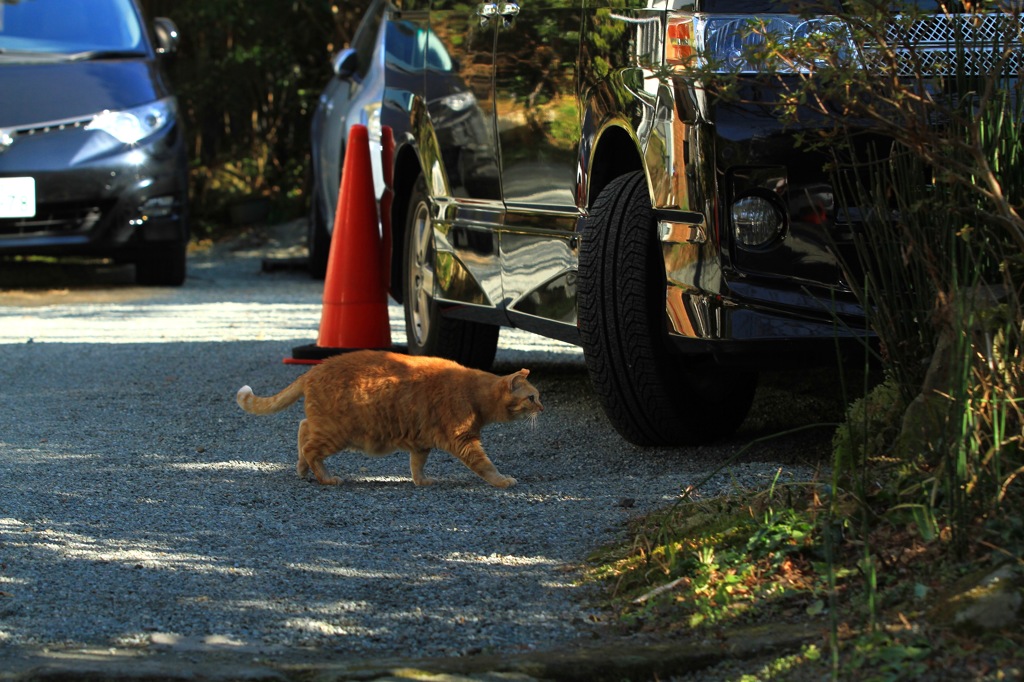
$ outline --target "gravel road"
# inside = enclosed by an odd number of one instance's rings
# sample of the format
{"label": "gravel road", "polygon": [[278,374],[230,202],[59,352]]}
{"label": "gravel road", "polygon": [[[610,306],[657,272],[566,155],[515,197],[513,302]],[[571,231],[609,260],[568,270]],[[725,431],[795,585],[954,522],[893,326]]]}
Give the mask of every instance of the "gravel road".
{"label": "gravel road", "polygon": [[[429,489],[412,486],[405,454],[373,459],[349,452],[330,458],[329,467],[347,480],[339,487],[322,487],[295,477],[294,447],[301,406],[267,418],[244,414],[233,401],[243,383],[263,394],[279,390],[304,369],[281,363],[294,347],[315,340],[323,285],[290,268],[263,271],[263,259],[301,256],[302,224],[295,222],[194,254],[188,283],[180,289],[140,289],[116,266],[85,276],[76,270],[3,266],[0,295],[0,651],[87,647],[271,652],[311,646],[352,655],[450,655],[542,649],[602,634],[601,614],[588,606],[588,588],[578,586],[578,568],[592,548],[623,535],[626,520],[672,501],[752,438],[836,415],[806,385],[764,386],[746,425],[736,438],[712,447],[663,450],[634,448],[620,439],[605,421],[589,386],[577,349],[523,333],[502,333],[496,372],[528,368],[547,408],[534,429],[527,423],[491,425],[483,442],[499,469],[520,482],[508,491],[489,487],[448,454],[434,452],[426,470],[440,482]],[[710,480],[701,491],[708,496],[737,483],[766,486],[780,469],[783,477],[809,477],[830,437],[825,429],[758,446]],[[405,340],[400,308],[391,307],[393,341]],[[63,281],[56,287],[38,287],[38,279]]]}

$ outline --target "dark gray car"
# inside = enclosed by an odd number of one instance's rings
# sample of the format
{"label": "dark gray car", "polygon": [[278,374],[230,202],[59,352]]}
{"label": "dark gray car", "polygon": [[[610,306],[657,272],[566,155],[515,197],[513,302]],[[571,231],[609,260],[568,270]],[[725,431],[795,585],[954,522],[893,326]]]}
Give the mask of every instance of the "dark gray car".
{"label": "dark gray car", "polygon": [[150,30],[134,0],[37,0],[15,3],[0,1],[0,158],[0,256],[30,254],[102,256],[135,263],[137,281],[148,285],[179,285],[185,280],[188,233],[187,161],[183,128],[174,96],[162,70],[161,60],[177,48],[177,30],[169,19],[157,19]]}
{"label": "dark gray car", "polygon": [[497,172],[489,130],[471,92],[459,78],[456,67],[436,34],[413,21],[406,21],[392,11],[396,9],[385,0],[374,0],[369,6],[350,46],[340,51],[332,60],[333,76],[321,93],[311,123],[312,191],[310,200],[308,237],[310,272],[315,277],[325,276],[349,128],[355,124],[367,126],[374,153],[371,157],[379,197],[384,189],[379,155],[382,107],[406,109],[412,102],[393,100],[423,88],[424,66],[429,68],[439,93],[430,103],[435,130],[447,136],[445,145],[455,156],[476,155],[487,168],[485,182],[497,183]]}
{"label": "dark gray car", "polygon": [[320,279],[325,276],[349,128],[355,124],[372,127],[374,144],[380,145],[379,117],[380,103],[383,96],[384,42],[385,35],[382,23],[386,2],[374,0],[367,9],[350,46],[336,53],[331,64],[333,74],[320,95],[311,121],[311,164],[312,188],[309,204],[308,239],[310,274]]}

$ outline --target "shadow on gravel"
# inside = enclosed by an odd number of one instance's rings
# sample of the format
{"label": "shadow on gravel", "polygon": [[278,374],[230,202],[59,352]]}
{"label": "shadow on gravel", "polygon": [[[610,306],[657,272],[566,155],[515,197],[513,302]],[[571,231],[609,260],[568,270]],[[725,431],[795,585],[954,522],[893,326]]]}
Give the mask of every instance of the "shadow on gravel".
{"label": "shadow on gravel", "polygon": [[373,459],[349,452],[330,459],[331,467],[350,481],[336,489],[297,479],[294,467],[295,432],[302,410],[262,418],[244,414],[234,402],[234,391],[246,381],[280,389],[303,369],[280,364],[281,349],[257,343],[76,344],[32,343],[0,346],[5,360],[0,376],[0,477],[5,483],[0,509],[0,640],[4,645],[95,646],[143,650],[214,637],[230,646],[266,651],[309,646],[353,654],[401,650],[409,640],[424,655],[459,655],[492,649],[525,650],[577,637],[588,613],[575,599],[571,565],[623,518],[613,486],[593,486],[601,465],[591,457],[569,458],[551,443],[567,425],[553,427],[554,434],[516,424],[490,430],[484,438],[499,467],[532,482],[506,492],[489,487],[448,454],[435,452],[427,466],[440,485],[423,489],[412,486],[405,454]]}
{"label": "shadow on gravel", "polygon": [[163,290],[151,287],[139,287],[134,282],[134,265],[120,265],[106,261],[98,260],[26,261],[9,258],[0,258],[0,307],[16,306],[25,307],[34,307],[74,303],[99,303],[128,301],[161,296]]}
{"label": "shadow on gravel", "polygon": [[[128,652],[179,651],[194,646],[267,655],[306,646],[348,658],[398,652],[429,656],[527,652],[601,634],[601,613],[589,609],[575,569],[593,547],[621,534],[627,519],[671,501],[754,435],[836,414],[828,397],[829,377],[813,391],[801,383],[763,385],[749,423],[729,442],[713,448],[639,449],[624,443],[605,422],[579,359],[528,363],[547,408],[536,430],[525,423],[489,426],[483,440],[497,466],[522,482],[507,492],[489,487],[447,453],[433,453],[427,468],[441,483],[426,489],[412,486],[405,454],[373,459],[349,452],[330,458],[328,466],[348,481],[335,489],[300,480],[295,476],[295,435],[301,408],[268,417],[247,416],[234,403],[234,392],[244,383],[276,392],[304,370],[279,361],[296,342],[96,344],[38,343],[0,345],[0,481],[0,643],[11,653],[14,647],[109,647]],[[789,461],[815,465],[826,452],[831,433],[749,452],[744,461],[778,461],[795,449]],[[769,483],[775,469],[761,467],[749,480]],[[499,359],[498,371],[519,370],[520,360]],[[717,485],[730,485],[728,471]]]}
{"label": "shadow on gravel", "polygon": [[71,258],[53,259],[28,259],[20,257],[0,257],[0,289],[26,289],[33,290],[53,288],[94,288],[134,284],[134,266],[130,264],[118,264],[106,259]]}

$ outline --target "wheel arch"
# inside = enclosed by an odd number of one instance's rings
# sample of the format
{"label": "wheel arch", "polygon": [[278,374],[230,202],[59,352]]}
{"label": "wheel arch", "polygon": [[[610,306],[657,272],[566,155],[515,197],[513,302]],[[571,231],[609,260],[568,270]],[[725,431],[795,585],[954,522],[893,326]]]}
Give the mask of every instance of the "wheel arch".
{"label": "wheel arch", "polygon": [[642,156],[636,140],[625,128],[619,125],[609,125],[596,137],[590,162],[587,192],[587,208],[591,208],[603,189],[615,178],[636,171],[645,171]]}

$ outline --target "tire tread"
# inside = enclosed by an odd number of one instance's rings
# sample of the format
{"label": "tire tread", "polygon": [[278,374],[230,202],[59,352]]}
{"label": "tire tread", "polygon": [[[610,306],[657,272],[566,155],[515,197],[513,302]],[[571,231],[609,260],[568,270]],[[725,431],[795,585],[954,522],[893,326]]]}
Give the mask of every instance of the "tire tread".
{"label": "tire tread", "polygon": [[620,176],[607,185],[595,202],[590,223],[582,237],[579,262],[579,328],[587,366],[594,388],[611,423],[626,440],[638,445],[672,445],[704,442],[726,435],[738,427],[749,408],[753,396],[754,376],[715,368],[721,379],[707,396],[698,390],[702,368],[688,368],[669,353],[664,308],[664,278],[654,230],[654,220],[644,175],[638,172]]}

